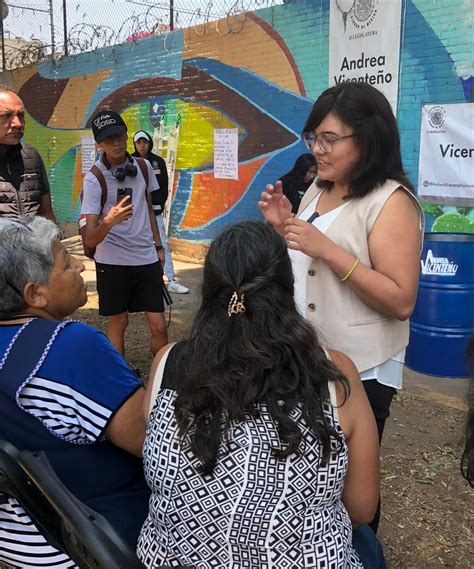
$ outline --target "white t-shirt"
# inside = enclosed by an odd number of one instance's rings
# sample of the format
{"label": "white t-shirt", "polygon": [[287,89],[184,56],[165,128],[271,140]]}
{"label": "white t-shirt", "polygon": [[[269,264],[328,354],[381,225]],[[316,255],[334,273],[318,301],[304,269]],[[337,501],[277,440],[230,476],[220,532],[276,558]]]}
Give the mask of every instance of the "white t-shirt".
{"label": "white t-shirt", "polygon": [[[402,380],[405,355],[405,348],[384,362],[367,370],[359,371],[362,381],[367,380],[375,379],[382,384],[397,389],[402,388]],[[290,250],[289,253],[291,259],[295,281],[295,303],[300,313],[305,317],[307,304],[306,297],[306,285],[307,273],[313,260],[311,257],[299,251]],[[347,202],[313,220],[312,225],[324,234],[332,223],[347,205]],[[319,193],[297,217],[301,219],[307,220],[315,210],[321,193]]]}
{"label": "white t-shirt", "polygon": [[[97,246],[95,260],[100,263],[116,265],[137,266],[155,263],[158,259],[152,233],[146,194],[159,189],[159,185],[149,162],[145,160],[148,170],[149,183],[147,188],[144,178],[136,161],[134,160],[138,175],[134,177],[127,176],[123,182],[118,181],[100,160],[94,164],[100,169],[104,175],[108,190],[107,199],[102,212],[101,219],[116,205],[118,188],[132,188],[132,194],[133,214],[131,218],[113,227],[103,241]],[[94,174],[88,172],[84,179],[81,215],[94,214],[99,214],[102,190],[99,182]],[[118,166],[125,167],[126,162]]]}

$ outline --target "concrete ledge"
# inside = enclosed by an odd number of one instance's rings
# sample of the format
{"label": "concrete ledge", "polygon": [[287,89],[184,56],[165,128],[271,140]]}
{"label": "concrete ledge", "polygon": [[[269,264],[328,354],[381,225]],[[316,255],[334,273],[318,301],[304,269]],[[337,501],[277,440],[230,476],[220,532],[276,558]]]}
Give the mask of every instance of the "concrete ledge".
{"label": "concrete ledge", "polygon": [[209,245],[205,244],[196,244],[174,238],[169,238],[169,242],[173,255],[173,259],[176,259],[193,263],[203,264],[209,248]]}

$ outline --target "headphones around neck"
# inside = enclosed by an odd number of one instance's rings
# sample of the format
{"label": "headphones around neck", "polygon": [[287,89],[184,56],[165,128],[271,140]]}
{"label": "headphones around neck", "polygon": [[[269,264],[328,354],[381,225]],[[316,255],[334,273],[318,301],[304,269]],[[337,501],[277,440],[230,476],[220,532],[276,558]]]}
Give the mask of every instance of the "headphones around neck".
{"label": "headphones around neck", "polygon": [[112,167],[108,160],[105,151],[101,158],[102,162],[111,173],[118,182],[123,182],[126,177],[137,177],[137,168],[134,163],[132,158],[127,151],[126,154],[128,161],[125,167]]}

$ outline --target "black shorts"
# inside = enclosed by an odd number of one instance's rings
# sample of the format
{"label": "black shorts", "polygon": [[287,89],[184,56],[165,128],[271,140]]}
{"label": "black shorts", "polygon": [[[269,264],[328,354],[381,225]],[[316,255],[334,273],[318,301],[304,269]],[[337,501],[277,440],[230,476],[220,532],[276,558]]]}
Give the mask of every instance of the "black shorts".
{"label": "black shorts", "polygon": [[164,312],[163,289],[163,273],[160,262],[147,265],[137,266],[109,265],[96,262],[97,289],[99,298],[99,314],[103,316],[110,316],[127,312],[153,312],[160,313]]}

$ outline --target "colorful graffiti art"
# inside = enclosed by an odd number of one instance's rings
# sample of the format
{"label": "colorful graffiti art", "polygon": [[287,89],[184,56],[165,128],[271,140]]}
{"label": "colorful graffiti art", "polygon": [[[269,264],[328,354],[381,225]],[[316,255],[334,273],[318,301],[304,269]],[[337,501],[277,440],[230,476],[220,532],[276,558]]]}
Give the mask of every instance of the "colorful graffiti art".
{"label": "colorful graffiti art", "polygon": [[[55,210],[60,222],[77,220],[82,179],[81,138],[90,134],[90,122],[95,110],[109,107],[122,113],[131,133],[142,128],[152,133],[163,116],[170,120],[179,115],[181,119],[169,232],[173,237],[195,243],[208,243],[225,225],[245,219],[261,219],[256,203],[262,189],[290,169],[298,155],[306,151],[299,135],[315,98],[328,84],[327,62],[329,1],[297,0],[291,3],[226,20],[156,36],[18,71],[12,73],[13,84],[25,102],[28,115],[25,140],[41,150],[50,175]],[[472,78],[464,73],[463,53],[451,53],[443,41],[438,22],[431,23],[423,14],[426,2],[407,0],[406,5],[398,113],[404,157],[411,180],[416,180],[419,142],[412,126],[420,121],[421,104],[427,101],[463,102],[472,100]],[[213,134],[215,128],[237,128],[239,135],[239,180],[215,180],[213,173]],[[473,210],[427,206],[428,230],[473,231]],[[449,95],[445,94],[439,81],[429,82],[434,69],[419,55],[427,44],[431,46],[438,75],[451,77]],[[414,42],[413,37],[423,37],[423,42]]]}

